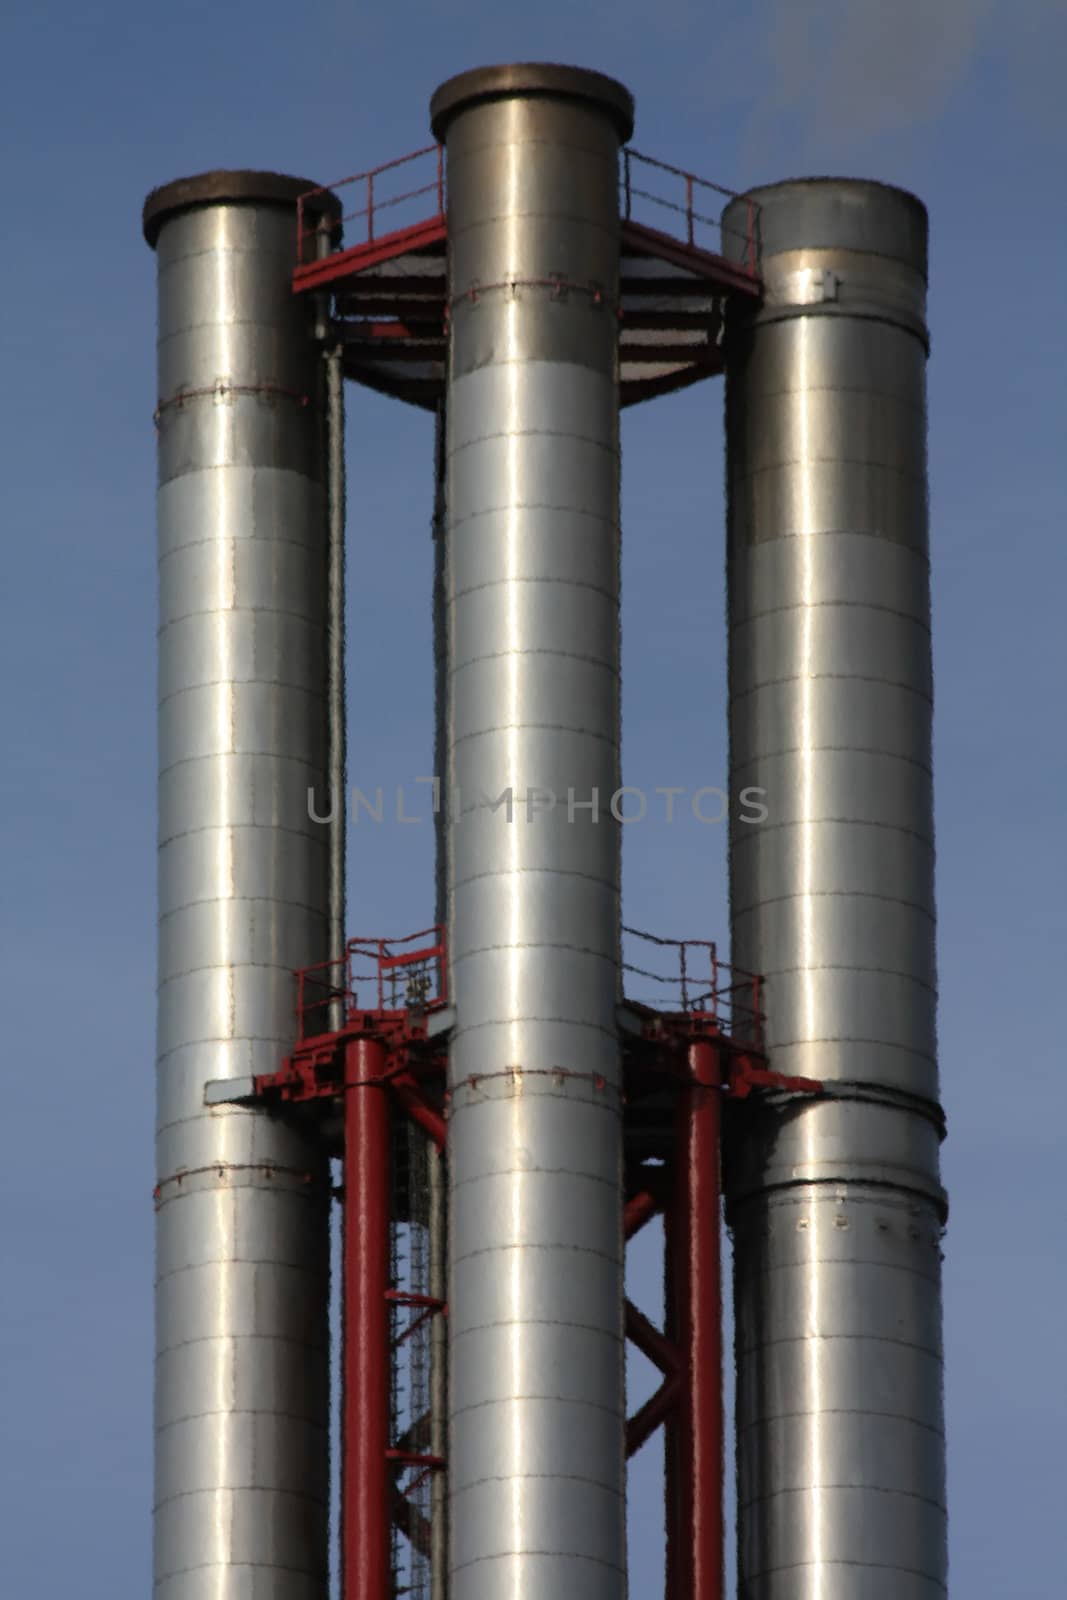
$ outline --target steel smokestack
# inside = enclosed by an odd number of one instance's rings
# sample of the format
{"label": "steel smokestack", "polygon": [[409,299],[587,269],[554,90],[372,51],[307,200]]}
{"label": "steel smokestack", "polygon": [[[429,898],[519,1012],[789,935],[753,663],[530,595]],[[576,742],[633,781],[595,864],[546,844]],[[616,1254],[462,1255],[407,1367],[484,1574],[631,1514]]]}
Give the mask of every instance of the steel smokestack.
{"label": "steel smokestack", "polygon": [[619,990],[619,830],[607,807],[619,783],[618,148],[632,128],[632,99],[620,85],[591,71],[539,65],[480,69],[447,82],[432,99],[434,133],[447,143],[450,331],[447,384],[446,712],[448,937],[456,1021],[450,1052],[450,1412],[451,1600],[494,1600],[501,1594],[615,1600],[626,1590],[620,1056],[615,1019]]}
{"label": "steel smokestack", "polygon": [[769,815],[761,825],[733,824],[731,843],[732,961],[765,975],[771,1067],[823,1081],[826,1095],[763,1105],[728,1146],[736,1270],[739,1590],[749,1600],[934,1600],[946,1591],[946,1551],[939,1240],[946,1207],[937,1169],[942,1126],[936,1064],[930,628],[925,431],[927,217],[914,196],[871,182],[814,180],[773,185],[729,205],[723,215],[724,250],[738,258],[752,201],[758,206],[763,305],[733,312],[727,339],[728,584],[731,792],[762,786]]}
{"label": "steel smokestack", "polygon": [[207,1081],[275,1071],[294,1040],[292,968],[327,956],[331,905],[328,830],[309,818],[308,788],[324,793],[328,771],[328,573],[323,380],[306,304],[292,295],[296,200],[311,184],[266,172],[214,172],[156,189],[144,205],[144,234],[157,253],[159,277],[159,935],[157,1187],[155,1593],[162,1600],[322,1599],[327,1581],[328,1457],[328,1172],[323,1154],[291,1124],[253,1108],[203,1105]]}
{"label": "steel smokestack", "polygon": [[[447,229],[438,151],[435,213],[412,229],[375,232],[374,172],[366,173],[366,240],[339,253],[336,199],[276,174],[216,171],[149,195],[144,230],[159,259],[160,774],[156,1588],[160,1600],[324,1600],[328,1569],[328,1150],[341,1122],[345,1138],[342,1588],[381,1600],[398,1582],[388,1554],[397,1529],[430,1564],[433,1600],[618,1600],[625,1592],[625,1452],[665,1426],[669,1590],[681,1598],[719,1583],[718,1114],[724,1099],[728,1208],[735,1244],[740,1595],[752,1600],[936,1600],[946,1580],[938,1152],[925,420],[926,213],[915,198],[874,183],[817,179],[758,190],[726,208],[723,260],[694,241],[696,176],[643,159],[684,197],[685,241],[632,217],[631,152],[620,226],[618,156],[634,113],[628,91],[600,74],[545,64],[464,73],[436,92],[431,120],[448,153]],[[710,993],[665,1012],[620,1008],[619,510],[620,252],[625,260],[627,399],[649,396],[717,369],[721,306],[726,318],[731,793],[762,789],[767,819],[731,823],[732,962],[764,976],[769,1067],[747,1034],[726,1038],[714,952]],[[333,998],[326,1040],[296,1024],[292,970],[338,955],[343,925],[343,377],[436,405],[434,607],[439,921],[447,922],[448,993],[397,1012]],[[628,1227],[664,1211],[668,1304],[663,1333],[623,1300],[623,1058],[628,1093]],[[624,1430],[624,1327],[664,1374],[662,1387]],[[429,1391],[401,1430],[395,1401],[424,1317],[432,1316]],[[430,1228],[427,1268],[410,1295],[388,1251],[406,1223]],[[417,1219],[410,1189],[424,1169],[388,1132],[393,1115],[412,1115],[435,1139]],[[640,1085],[652,1070],[674,1106],[670,1139]],[[299,195],[322,251],[297,263],[295,213]],[[334,787],[338,821],[327,831],[306,803]],[[433,1476],[428,1522],[402,1485]]]}

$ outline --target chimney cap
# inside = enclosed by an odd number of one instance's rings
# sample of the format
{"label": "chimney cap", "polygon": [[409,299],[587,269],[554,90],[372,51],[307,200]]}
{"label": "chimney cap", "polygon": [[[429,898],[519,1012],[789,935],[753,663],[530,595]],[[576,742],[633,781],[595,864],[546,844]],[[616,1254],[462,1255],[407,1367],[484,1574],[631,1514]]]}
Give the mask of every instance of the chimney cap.
{"label": "chimney cap", "polygon": [[631,137],[634,123],[634,100],[629,91],[618,81],[594,70],[550,63],[514,63],[469,70],[451,78],[438,87],[430,102],[431,127],[436,139],[443,141],[453,117],[472,105],[502,98],[534,96],[591,102],[613,118],[623,144]]}
{"label": "chimney cap", "polygon": [[239,203],[254,204],[271,204],[295,207],[301,196],[307,197],[304,203],[308,211],[340,221],[342,209],[337,196],[306,179],[265,171],[220,169],[189,177],[177,179],[151,191],[144,202],[142,221],[144,236],[149,245],[154,248],[163,225],[175,213],[201,206]]}

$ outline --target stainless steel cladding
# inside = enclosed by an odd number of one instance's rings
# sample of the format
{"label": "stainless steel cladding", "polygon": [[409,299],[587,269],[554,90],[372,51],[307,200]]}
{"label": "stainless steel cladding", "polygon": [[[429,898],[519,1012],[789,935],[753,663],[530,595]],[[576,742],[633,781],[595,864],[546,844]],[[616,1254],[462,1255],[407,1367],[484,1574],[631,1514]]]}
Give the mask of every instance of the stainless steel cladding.
{"label": "stainless steel cladding", "polygon": [[446,854],[451,975],[457,1018],[450,1060],[450,1472],[452,1600],[552,1594],[562,1600],[618,1600],[625,1592],[620,1070],[615,1010],[619,992],[619,829],[608,808],[619,781],[618,145],[629,133],[633,106],[624,88],[596,74],[557,67],[507,67],[466,74],[437,91],[432,119],[448,150],[451,326],[447,403],[447,769],[451,803]]}
{"label": "stainless steel cladding", "polygon": [[[946,1561],[939,1243],[945,1203],[938,1179],[930,656],[925,429],[926,214],[913,197],[878,184],[817,179],[756,190],[765,301],[729,328],[727,358],[728,556],[731,785],[765,789],[766,822],[734,825],[730,846],[733,961],[766,974],[771,1065],[827,1082],[827,1096],[789,1100],[754,1115],[729,1177],[736,1269],[740,1592],[758,1600],[932,1600],[946,1591]],[[737,201],[724,214],[726,251],[741,256],[749,200]]]}
{"label": "stainless steel cladding", "polygon": [[205,1082],[277,1069],[294,1036],[292,968],[325,957],[330,902],[327,828],[309,819],[308,788],[325,800],[327,769],[327,551],[321,363],[311,343],[304,308],[291,294],[296,195],[311,185],[263,173],[214,173],[156,190],[145,206],[145,232],[157,249],[159,277],[159,893],[157,1314],[155,1582],[158,1600],[322,1600],[327,1577],[327,1175],[315,1150],[293,1129],[254,1110],[203,1107]]}

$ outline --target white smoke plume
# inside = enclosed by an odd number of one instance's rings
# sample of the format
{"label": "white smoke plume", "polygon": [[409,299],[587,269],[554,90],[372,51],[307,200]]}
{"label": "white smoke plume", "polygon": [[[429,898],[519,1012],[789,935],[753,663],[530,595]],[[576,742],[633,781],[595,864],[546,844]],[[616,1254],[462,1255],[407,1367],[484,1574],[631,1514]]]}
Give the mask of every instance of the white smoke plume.
{"label": "white smoke plume", "polygon": [[761,18],[760,64],[752,60],[750,83],[756,86],[745,139],[747,160],[761,163],[786,140],[805,164],[821,158],[839,156],[842,149],[932,122],[945,110],[956,87],[967,76],[993,15],[995,0],[775,0]]}
{"label": "white smoke plume", "polygon": [[757,0],[741,24],[728,29],[728,57],[737,100],[748,105],[741,156],[748,176],[781,163],[783,150],[791,152],[797,167],[812,170],[824,162],[837,166],[876,140],[923,133],[950,110],[955,96],[981,69],[991,84],[1008,92],[998,109],[1045,131],[1063,129],[1067,100],[1061,90],[1067,52],[1067,0],[761,0]]}

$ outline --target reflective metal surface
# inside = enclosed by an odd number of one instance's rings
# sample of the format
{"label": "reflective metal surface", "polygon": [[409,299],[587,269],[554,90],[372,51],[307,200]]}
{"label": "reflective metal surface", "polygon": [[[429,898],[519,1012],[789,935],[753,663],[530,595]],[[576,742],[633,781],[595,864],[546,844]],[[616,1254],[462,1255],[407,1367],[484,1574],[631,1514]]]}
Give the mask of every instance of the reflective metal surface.
{"label": "reflective metal surface", "polygon": [[487,102],[536,96],[560,103],[581,103],[602,117],[607,115],[614,121],[620,141],[626,143],[633,131],[634,101],[628,90],[618,81],[593,70],[542,62],[538,63],[509,63],[466,71],[446,81],[433,95],[430,108],[432,130],[437,140],[443,140],[456,113]]}
{"label": "reflective metal surface", "polygon": [[450,812],[445,847],[451,975],[457,1018],[450,1059],[450,1547],[452,1600],[619,1600],[625,1591],[621,1174],[621,1132],[615,1008],[619,990],[619,829],[608,808],[619,779],[617,272],[617,105],[538,94],[448,106],[451,339],[447,409],[446,744]]}
{"label": "reflective metal surface", "polygon": [[[832,1083],[835,1098],[789,1102],[750,1113],[728,1177],[736,1265],[740,1591],[745,1600],[934,1600],[946,1584],[939,1235],[943,1209],[938,1170],[929,602],[925,441],[925,211],[912,197],[876,184],[815,180],[758,190],[764,304],[727,331],[728,562],[731,789],[764,788],[767,821],[733,826],[731,842],[732,960],[765,975],[772,1066]],[[746,218],[728,206],[723,229],[727,251]]]}
{"label": "reflective metal surface", "polygon": [[[433,564],[432,617],[434,669],[434,774],[441,775],[446,769],[448,670],[446,612],[446,577],[447,489],[445,408],[443,399],[438,402],[435,417],[434,443]],[[448,1151],[426,1143],[428,1206],[429,1293],[434,1299],[448,1301]],[[448,1330],[446,1317],[435,1316],[430,1328],[430,1381],[431,1453],[448,1461]],[[448,1467],[433,1474],[430,1489],[430,1600],[448,1600]],[[439,928],[447,923],[449,874],[446,863],[447,830],[445,812],[439,797],[434,812],[435,845],[434,922]]]}
{"label": "reflective metal surface", "polygon": [[157,1600],[324,1600],[327,1571],[327,1173],[301,1136],[260,1112],[202,1103],[206,1081],[276,1070],[294,1034],[292,968],[325,957],[330,906],[328,829],[308,818],[307,791],[314,784],[324,805],[327,771],[327,554],[321,366],[290,285],[294,245],[293,208],[242,193],[244,204],[204,203],[153,216],[159,267],[159,860],[158,1156],[155,1580]]}
{"label": "reflective metal surface", "polygon": [[[345,641],[345,504],[346,500],[343,348],[338,344],[324,353],[325,369],[327,545],[327,617],[328,771],[331,818],[329,826],[329,925],[328,948],[332,955],[345,949],[347,938],[346,913],[346,805],[347,787]],[[331,1008],[330,1027],[335,1030],[343,1026],[343,1008],[339,1002]]]}

